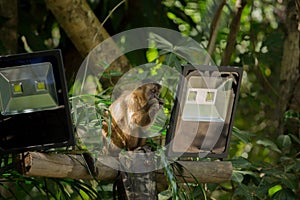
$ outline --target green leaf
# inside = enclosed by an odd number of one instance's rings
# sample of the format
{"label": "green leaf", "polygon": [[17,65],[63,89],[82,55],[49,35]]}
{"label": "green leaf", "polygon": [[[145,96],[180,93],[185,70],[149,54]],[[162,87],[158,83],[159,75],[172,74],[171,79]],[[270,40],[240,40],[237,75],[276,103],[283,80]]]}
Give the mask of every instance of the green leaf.
{"label": "green leaf", "polygon": [[170,190],[166,190],[158,194],[158,198],[161,200],[169,200],[172,196],[172,192]]}
{"label": "green leaf", "polygon": [[263,179],[259,185],[256,191],[256,195],[261,198],[263,199],[263,198],[271,192],[273,196],[278,190],[273,189],[273,190],[270,191],[270,189],[278,185],[279,185],[280,182],[278,181],[273,182],[275,181],[268,182],[270,181],[264,181],[267,179]]}
{"label": "green leaf", "polygon": [[173,51],[174,46],[172,46],[174,45],[165,38],[159,35],[154,33],[150,33],[149,36],[150,38],[150,42],[154,42],[156,44],[156,48],[158,49],[162,49],[170,51]]}
{"label": "green leaf", "polygon": [[275,169],[274,167],[272,168],[267,168],[267,169],[265,168],[260,171],[261,173],[272,176],[272,177],[276,177],[278,178],[282,173],[282,171],[278,169]]}
{"label": "green leaf", "polygon": [[149,48],[147,52],[146,53],[147,60],[148,62],[152,62],[156,59],[157,59],[159,55],[157,49],[153,48]]}
{"label": "green leaf", "polygon": [[83,198],[81,199],[89,199],[89,196],[85,191],[81,190],[79,192],[81,197]]}
{"label": "green leaf", "polygon": [[234,168],[245,168],[243,169],[251,167],[252,164],[247,159],[242,157],[238,157],[238,158],[231,161]]}
{"label": "green leaf", "polygon": [[287,148],[291,146],[292,142],[290,136],[288,135],[280,135],[277,139],[277,140],[279,147],[283,148]]}
{"label": "green leaf", "polygon": [[276,185],[272,187],[268,190],[268,195],[271,197],[276,193],[281,190],[282,190],[282,186],[280,185]]}
{"label": "green leaf", "polygon": [[299,144],[300,144],[300,139],[296,136],[294,134],[290,134],[288,135],[292,138],[290,139],[293,139],[293,141]]}
{"label": "green leaf", "polygon": [[280,190],[276,193],[274,195],[272,199],[277,200],[298,200],[298,198],[294,192],[292,190],[288,189],[283,189],[281,190]]}
{"label": "green leaf", "polygon": [[254,177],[258,177],[257,176],[254,172],[246,170],[245,171],[239,170],[235,170],[236,173],[239,173],[243,175],[249,175]]}
{"label": "green leaf", "polygon": [[297,175],[289,173],[284,174],[282,175],[282,179],[281,180],[283,184],[287,187],[291,189],[297,189],[298,187],[298,179]]}
{"label": "green leaf", "polygon": [[232,134],[240,140],[245,143],[250,143],[251,141],[251,136],[253,136],[253,134],[249,132],[239,130],[238,128],[234,127],[233,126]]}
{"label": "green leaf", "polygon": [[293,118],[298,118],[299,119],[300,118],[300,114],[297,112],[293,110],[289,110],[285,112],[284,115],[284,120],[290,119]]}
{"label": "green leaf", "polygon": [[261,139],[263,140],[258,140],[256,143],[265,147],[265,148],[269,148],[269,149],[274,151],[278,153],[282,153],[281,151],[276,144],[272,141],[268,139]]}
{"label": "green leaf", "polygon": [[[239,198],[233,198],[236,199],[243,199],[250,200],[254,199],[253,195],[255,195],[256,187],[250,186],[248,186],[244,184],[240,184],[236,189],[234,193],[234,196],[236,196]],[[243,197],[245,198],[240,198]]]}
{"label": "green leaf", "polygon": [[242,182],[244,178],[244,177],[240,172],[240,171],[233,170],[233,174],[232,175],[231,180],[237,182],[238,183],[242,183]]}

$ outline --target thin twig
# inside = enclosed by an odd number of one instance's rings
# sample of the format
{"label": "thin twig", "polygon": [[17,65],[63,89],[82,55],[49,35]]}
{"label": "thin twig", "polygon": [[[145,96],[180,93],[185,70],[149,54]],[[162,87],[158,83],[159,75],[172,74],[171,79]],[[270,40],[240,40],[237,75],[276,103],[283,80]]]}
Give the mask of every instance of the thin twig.
{"label": "thin twig", "polygon": [[111,16],[115,11],[118,7],[120,7],[124,2],[125,4],[126,0],[123,0],[117,4],[109,13],[108,15],[101,24],[101,27],[100,28],[104,27],[103,26],[109,18],[110,16],[111,18]]}
{"label": "thin twig", "polygon": [[210,39],[208,45],[207,52],[207,56],[206,56],[204,64],[207,65],[211,62],[211,56],[214,50],[217,37],[220,24],[223,8],[226,4],[226,0],[222,0],[222,1],[218,7],[217,11],[213,19],[213,21],[210,28]]}
{"label": "thin twig", "polygon": [[117,4],[109,13],[102,23],[101,24],[96,34],[95,35],[93,40],[95,40],[98,34],[103,27],[106,22],[111,16],[117,8],[121,6],[122,4],[126,2],[126,0],[123,0]]}

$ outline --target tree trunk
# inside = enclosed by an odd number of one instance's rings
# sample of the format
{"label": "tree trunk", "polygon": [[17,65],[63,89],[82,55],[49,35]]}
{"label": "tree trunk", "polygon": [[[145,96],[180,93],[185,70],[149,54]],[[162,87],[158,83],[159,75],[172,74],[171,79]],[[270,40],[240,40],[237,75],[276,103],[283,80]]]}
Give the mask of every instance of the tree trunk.
{"label": "tree trunk", "polygon": [[18,11],[17,0],[1,0],[0,2],[0,50],[0,54],[9,54],[16,53],[17,51],[17,39],[18,19]]}
{"label": "tree trunk", "polygon": [[[86,57],[92,49],[102,42],[110,37],[89,6],[85,0],[46,0],[46,5],[52,12],[61,26],[64,30],[82,56]],[[102,49],[105,49],[106,54],[100,53],[98,58],[104,61],[116,56],[113,55],[119,55],[120,50],[116,44],[112,40]],[[130,64],[127,58],[123,54],[112,64],[108,70],[113,70],[121,72],[126,72],[130,69]],[[113,80],[114,84],[118,79],[117,78]]]}
{"label": "tree trunk", "polygon": [[[0,55],[11,54],[17,53],[18,45],[18,13],[18,9],[17,0],[1,0],[0,3]],[[15,184],[11,182],[7,181],[7,182],[3,181],[3,185],[0,188],[0,196],[2,196],[8,199],[13,198],[13,197],[10,192],[5,188],[9,188],[14,192],[16,191]]]}
{"label": "tree trunk", "polygon": [[291,0],[287,2],[286,17],[286,34],[283,49],[283,53],[281,66],[280,81],[280,92],[278,104],[277,120],[279,125],[277,135],[283,134],[285,131],[284,121],[283,117],[285,112],[291,109],[295,109],[295,111],[299,111],[299,107],[296,107],[300,100],[299,95],[299,78],[299,65],[300,53],[299,44],[300,40],[299,29],[299,10],[297,10],[296,2],[295,0]]}

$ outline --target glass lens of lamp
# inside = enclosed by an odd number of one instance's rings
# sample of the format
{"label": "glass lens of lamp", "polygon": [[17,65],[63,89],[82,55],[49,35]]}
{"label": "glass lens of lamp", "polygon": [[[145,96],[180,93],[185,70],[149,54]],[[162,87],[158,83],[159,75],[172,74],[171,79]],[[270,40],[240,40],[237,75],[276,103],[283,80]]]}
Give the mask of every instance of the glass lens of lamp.
{"label": "glass lens of lamp", "polygon": [[17,66],[6,68],[0,69],[0,110],[2,115],[13,115],[15,114],[33,112],[52,108],[56,108],[58,105],[58,101],[57,94],[52,66],[52,64],[48,62],[43,62],[45,63],[40,63],[27,65]]}
{"label": "glass lens of lamp", "polygon": [[227,112],[228,108],[228,104],[231,96],[232,83],[233,79],[229,78],[215,77],[211,77],[193,76],[189,78],[186,98],[183,109],[182,119],[185,121],[197,121],[224,122]]}

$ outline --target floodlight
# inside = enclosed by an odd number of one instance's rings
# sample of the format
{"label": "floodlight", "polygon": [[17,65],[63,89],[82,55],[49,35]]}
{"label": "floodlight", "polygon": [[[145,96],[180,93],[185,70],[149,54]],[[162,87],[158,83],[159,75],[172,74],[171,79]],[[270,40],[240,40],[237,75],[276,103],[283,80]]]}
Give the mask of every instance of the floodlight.
{"label": "floodlight", "polygon": [[228,153],[230,137],[232,129],[234,117],[242,75],[242,69],[237,67],[195,66],[183,66],[182,78],[178,87],[177,98],[172,113],[170,124],[167,135],[168,153],[170,156],[193,157],[226,157]]}
{"label": "floodlight", "polygon": [[46,149],[65,146],[74,145],[74,132],[70,112],[66,83],[60,49],[38,52],[14,55],[0,56],[0,151],[5,152],[24,151],[38,149]]}

